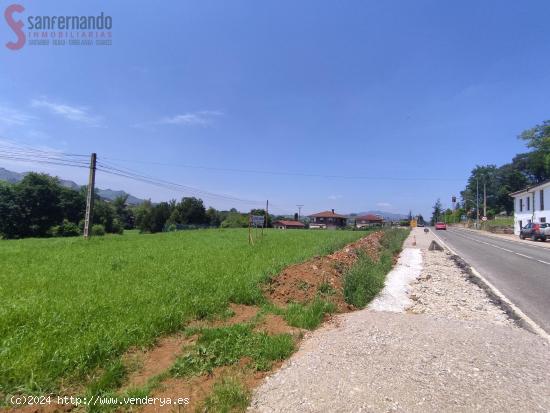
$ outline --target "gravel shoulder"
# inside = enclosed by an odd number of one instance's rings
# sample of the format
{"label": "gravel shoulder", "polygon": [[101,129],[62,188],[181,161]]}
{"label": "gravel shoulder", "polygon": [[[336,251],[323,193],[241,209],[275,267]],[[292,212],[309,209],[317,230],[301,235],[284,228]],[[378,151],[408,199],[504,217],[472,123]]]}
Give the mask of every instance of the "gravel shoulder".
{"label": "gravel shoulder", "polygon": [[255,392],[250,410],[256,412],[444,412],[483,411],[506,412],[550,412],[550,347],[547,341],[516,326],[499,307],[492,303],[484,291],[470,281],[446,252],[426,251],[433,236],[416,229],[405,243],[405,248],[419,248],[422,254],[422,269],[419,277],[407,288],[413,303],[405,312],[395,313],[364,310],[336,317],[333,322],[308,336],[297,353],[277,372],[266,380]]}

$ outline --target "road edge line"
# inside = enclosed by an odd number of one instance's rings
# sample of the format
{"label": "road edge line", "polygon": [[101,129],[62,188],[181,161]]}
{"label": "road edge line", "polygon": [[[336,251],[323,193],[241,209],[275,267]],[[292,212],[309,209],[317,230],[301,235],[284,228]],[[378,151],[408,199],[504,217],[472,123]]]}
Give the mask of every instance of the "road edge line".
{"label": "road edge line", "polygon": [[430,230],[443,246],[452,254],[452,258],[469,276],[471,281],[480,287],[488,294],[492,301],[496,304],[519,326],[528,331],[537,335],[546,340],[550,343],[550,335],[514,304],[501,292],[471,265],[467,262],[455,251],[446,244],[434,231]]}

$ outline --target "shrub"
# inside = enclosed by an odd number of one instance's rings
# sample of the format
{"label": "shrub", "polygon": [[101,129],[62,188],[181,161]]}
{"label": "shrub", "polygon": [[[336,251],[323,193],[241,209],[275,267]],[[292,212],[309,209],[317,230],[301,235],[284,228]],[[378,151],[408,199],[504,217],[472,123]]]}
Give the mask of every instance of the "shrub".
{"label": "shrub", "polygon": [[112,233],[122,235],[124,231],[124,227],[122,223],[118,219],[114,219],[112,227]]}
{"label": "shrub", "polygon": [[105,229],[103,225],[99,224],[96,224],[92,226],[91,233],[94,236],[101,236],[105,235]]}
{"label": "shrub", "polygon": [[393,264],[393,256],[401,251],[402,245],[409,232],[401,229],[393,229],[385,232],[381,240],[381,252],[379,260],[375,262],[366,254],[360,252],[357,262],[344,276],[344,295],[346,302],[360,308],[365,307],[378,293],[384,286],[386,275],[391,269]]}
{"label": "shrub", "polygon": [[80,230],[77,224],[64,220],[62,226],[62,231],[61,236],[67,237],[80,235]]}

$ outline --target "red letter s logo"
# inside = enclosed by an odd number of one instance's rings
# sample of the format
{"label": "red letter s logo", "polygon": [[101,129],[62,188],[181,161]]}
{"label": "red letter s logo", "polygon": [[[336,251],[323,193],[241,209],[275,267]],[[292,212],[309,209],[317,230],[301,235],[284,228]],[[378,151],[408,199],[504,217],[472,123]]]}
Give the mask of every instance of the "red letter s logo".
{"label": "red letter s logo", "polygon": [[10,42],[6,43],[6,47],[12,50],[16,50],[20,49],[24,46],[26,39],[25,33],[22,30],[24,25],[21,20],[15,21],[12,15],[16,12],[21,13],[25,10],[23,6],[18,4],[12,4],[6,8],[4,15],[7,22],[10,27],[14,32],[17,36],[17,42]]}

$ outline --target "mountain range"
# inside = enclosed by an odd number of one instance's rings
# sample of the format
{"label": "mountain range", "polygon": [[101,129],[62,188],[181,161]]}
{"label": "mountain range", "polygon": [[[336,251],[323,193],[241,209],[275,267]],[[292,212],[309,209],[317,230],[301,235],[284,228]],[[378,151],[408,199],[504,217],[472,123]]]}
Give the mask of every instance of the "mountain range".
{"label": "mountain range", "polygon": [[[98,195],[105,200],[113,200],[118,197],[128,195],[127,203],[131,205],[138,205],[144,202],[144,200],[131,195],[121,190],[103,189],[96,188]],[[370,214],[382,216],[387,221],[395,221],[408,218],[408,215],[404,214],[387,212],[378,210],[371,210],[371,211],[352,213],[348,215],[350,217]],[[0,167],[0,180],[6,181],[12,183],[20,182],[29,172],[20,173],[8,170],[4,168]],[[58,178],[61,185],[74,190],[79,190],[82,186],[72,181]]]}
{"label": "mountain range", "polygon": [[[96,188],[97,194],[102,198],[106,200],[113,200],[118,197],[128,195],[127,203],[131,205],[138,205],[144,202],[144,200],[131,195],[121,190],[104,189]],[[0,180],[6,181],[12,183],[19,183],[29,172],[20,173],[8,170],[4,168],[0,167]],[[82,186],[72,181],[58,178],[61,185],[70,189],[79,190]]]}

